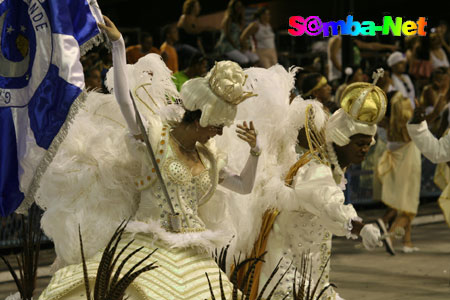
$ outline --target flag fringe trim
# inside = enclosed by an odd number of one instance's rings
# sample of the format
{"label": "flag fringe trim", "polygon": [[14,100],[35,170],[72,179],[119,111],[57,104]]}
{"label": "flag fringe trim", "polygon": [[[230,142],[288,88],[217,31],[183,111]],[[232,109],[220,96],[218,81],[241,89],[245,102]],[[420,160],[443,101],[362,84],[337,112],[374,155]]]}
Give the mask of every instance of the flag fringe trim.
{"label": "flag fringe trim", "polygon": [[69,129],[79,111],[84,105],[87,99],[87,93],[84,89],[82,92],[72,104],[66,119],[64,123],[58,133],[53,140],[51,144],[35,171],[33,178],[22,202],[15,212],[19,214],[27,214],[29,208],[35,200],[34,198],[36,193],[39,188],[40,184],[40,180],[45,173],[48,167],[52,162],[58,151],[59,147],[68,135]]}

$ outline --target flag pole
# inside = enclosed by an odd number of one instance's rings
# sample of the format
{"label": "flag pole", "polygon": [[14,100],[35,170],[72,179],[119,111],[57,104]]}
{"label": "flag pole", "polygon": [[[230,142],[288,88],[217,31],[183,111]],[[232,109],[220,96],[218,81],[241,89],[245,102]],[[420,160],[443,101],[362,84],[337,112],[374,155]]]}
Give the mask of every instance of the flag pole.
{"label": "flag pole", "polygon": [[149,155],[156,173],[158,179],[159,179],[163,193],[169,205],[171,212],[169,215],[169,221],[171,228],[174,232],[181,232],[181,217],[179,213],[176,213],[172,202],[168,192],[158,164],[147,133],[141,117],[136,105],[134,98],[130,90],[130,95],[133,105],[135,111],[137,124],[140,130]]}

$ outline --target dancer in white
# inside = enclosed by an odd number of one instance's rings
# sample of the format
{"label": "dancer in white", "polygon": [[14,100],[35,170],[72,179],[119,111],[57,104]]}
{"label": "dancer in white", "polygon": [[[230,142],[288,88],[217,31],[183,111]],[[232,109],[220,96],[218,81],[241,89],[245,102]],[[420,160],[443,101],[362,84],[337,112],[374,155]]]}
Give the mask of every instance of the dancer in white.
{"label": "dancer in white", "polygon": [[[376,123],[383,118],[386,106],[386,96],[379,88],[367,83],[356,83],[348,86],[342,95],[342,108],[336,111],[324,125],[316,123],[316,118],[324,120],[323,112],[317,104],[311,108],[307,109],[305,114],[313,114],[313,123],[306,116],[305,132],[309,148],[290,169],[286,177],[286,183],[289,187],[278,188],[276,208],[281,211],[274,223],[268,239],[266,262],[262,269],[262,282],[268,277],[272,268],[277,264],[279,259],[284,257],[281,268],[285,270],[292,264],[291,269],[283,280],[282,287],[277,293],[280,300],[291,292],[295,268],[300,269],[302,253],[310,253],[312,265],[312,281],[317,283],[320,291],[329,284],[331,240],[333,234],[350,238],[362,237],[364,246],[370,250],[380,245],[380,231],[373,225],[364,225],[351,205],[344,205],[344,195],[342,191],[345,186],[344,170],[351,164],[358,164],[362,162],[369,149],[376,131]],[[320,299],[340,299],[339,295],[330,287]],[[273,187],[268,183],[267,189]],[[304,106],[301,110],[306,111]]]}
{"label": "dancer in white", "polygon": [[[342,190],[345,186],[344,170],[350,163],[361,163],[371,144],[377,128],[375,124],[383,118],[386,108],[386,96],[382,90],[370,83],[357,83],[349,85],[343,94],[342,108],[332,115],[329,120],[320,103],[312,100],[305,101],[298,96],[289,106],[289,90],[292,77],[282,72],[276,66],[264,71],[255,67],[249,76],[249,80],[256,78],[255,86],[264,86],[271,80],[272,85],[263,93],[259,93],[259,103],[266,103],[258,107],[252,98],[239,108],[238,117],[255,116],[255,123],[262,131],[258,137],[265,150],[261,157],[259,174],[252,197],[252,201],[231,208],[231,213],[239,227],[237,235],[237,249],[247,253],[247,256],[258,256],[267,250],[259,281],[255,273],[255,280],[261,289],[280,259],[283,258],[281,269],[269,287],[273,286],[281,274],[292,264],[281,284],[274,299],[292,299],[291,291],[294,278],[294,268],[300,268],[303,253],[309,253],[313,265],[312,276],[313,283],[319,283],[318,290],[325,288],[329,281],[329,266],[328,262],[331,252],[331,239],[333,234],[350,238],[362,237],[364,246],[369,249],[382,245],[380,241],[380,230],[373,225],[364,225],[351,205],[344,205],[344,194]],[[334,290],[330,287],[320,299],[340,299]],[[302,154],[296,154],[295,147],[299,143],[310,150]],[[323,278],[318,281],[323,270]],[[247,203],[254,205],[247,208]],[[242,211],[248,212],[244,217]]]}
{"label": "dancer in white", "polygon": [[[157,260],[158,268],[140,275],[127,290],[127,299],[202,299],[211,297],[205,272],[209,275],[215,295],[220,295],[219,282],[219,268],[208,252],[227,243],[232,236],[225,230],[209,231],[198,214],[198,208],[212,197],[218,184],[239,193],[250,193],[254,183],[259,153],[253,123],[238,125],[238,136],[251,146],[251,152],[240,176],[226,169],[226,154],[215,147],[213,137],[222,133],[223,127],[233,123],[238,104],[255,94],[243,90],[246,79],[244,72],[236,63],[226,61],[217,63],[206,77],[193,79],[184,84],[181,93],[184,110],[178,105],[167,104],[168,99],[179,98],[170,77],[170,73],[158,55],[148,55],[132,66],[126,66],[124,41],[114,24],[105,16],[106,26],[101,26],[113,43],[113,56],[114,68],[108,76],[108,85],[113,89],[117,102],[110,96],[90,93],[84,111],[77,116],[67,137],[54,161],[43,178],[38,201],[46,210],[42,220],[42,226],[47,235],[53,238],[60,265],[67,265],[56,272],[40,299],[85,299],[82,269],[77,230],[79,224],[84,241],[90,281],[94,280],[102,249],[119,223],[124,219],[132,218],[126,230],[133,232],[125,234],[118,247],[119,252],[134,238],[134,242],[125,251],[122,258],[142,246],[141,251],[126,263],[123,273],[143,257],[158,248],[152,258]],[[150,162],[148,150],[143,143],[129,91],[129,82],[141,113],[169,198],[165,198],[163,183],[157,179],[155,166]],[[231,298],[232,285],[222,273],[226,297]]]}

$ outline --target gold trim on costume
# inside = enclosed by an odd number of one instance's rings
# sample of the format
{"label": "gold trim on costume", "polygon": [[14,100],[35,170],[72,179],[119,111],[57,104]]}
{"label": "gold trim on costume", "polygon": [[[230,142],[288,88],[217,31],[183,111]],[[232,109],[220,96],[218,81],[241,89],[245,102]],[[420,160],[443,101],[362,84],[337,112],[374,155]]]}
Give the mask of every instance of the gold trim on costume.
{"label": "gold trim on costume", "polygon": [[134,94],[143,105],[155,115],[157,115],[156,114],[146,102],[138,95],[137,90],[140,88],[144,89],[144,90],[155,106],[155,107],[159,109],[160,108],[145,87],[151,85],[151,83],[145,83],[138,86],[134,89]]}
{"label": "gold trim on costume", "polygon": [[[272,208],[265,211],[262,219],[262,223],[258,237],[254,244],[250,257],[255,258],[260,257],[266,250],[267,245],[272,228],[275,221],[280,212],[276,208]],[[253,300],[257,298],[258,294],[259,284],[262,268],[262,262],[258,262],[255,267],[253,274],[253,283],[251,286],[250,295],[249,299]],[[238,283],[242,286],[242,290],[248,289],[247,285],[243,287],[245,274],[248,272],[249,265],[246,266],[239,270],[237,276]],[[230,273],[234,272],[235,265],[232,265]]]}

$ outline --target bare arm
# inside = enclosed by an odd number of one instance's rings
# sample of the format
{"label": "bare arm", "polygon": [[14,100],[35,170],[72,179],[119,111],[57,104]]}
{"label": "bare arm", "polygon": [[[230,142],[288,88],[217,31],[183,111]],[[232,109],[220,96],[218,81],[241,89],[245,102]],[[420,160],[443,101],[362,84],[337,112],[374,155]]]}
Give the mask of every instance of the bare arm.
{"label": "bare arm", "polygon": [[433,106],[435,102],[433,92],[431,87],[429,87],[423,90],[423,94],[420,105],[424,107]]}
{"label": "bare arm", "polygon": [[257,23],[258,22],[252,22],[247,26],[241,34],[240,39],[241,44],[244,45],[247,43],[249,37],[257,33],[259,27]]}
{"label": "bare arm", "polygon": [[428,122],[432,122],[437,119],[440,115],[446,104],[446,99],[445,94],[441,94],[443,93],[439,94],[437,101],[432,112],[427,115],[426,114],[425,120]]}
{"label": "bare arm", "polygon": [[206,26],[200,26],[197,21],[197,18],[193,16],[187,15],[182,15],[179,20],[176,27],[183,28],[187,33],[192,34],[199,34],[207,30],[211,30],[211,28]]}
{"label": "bare arm", "polygon": [[354,41],[358,48],[366,50],[373,50],[377,51],[384,50],[396,51],[398,49],[397,46],[394,45],[384,44],[376,42],[365,42],[355,39]]}
{"label": "bare arm", "polygon": [[[434,107],[433,111],[425,117],[426,122],[431,122],[438,118],[445,107],[447,103],[449,87],[449,83],[447,82],[440,87],[439,92],[437,99],[431,98],[432,102],[428,103],[434,106]],[[433,97],[434,95],[430,96]]]}

